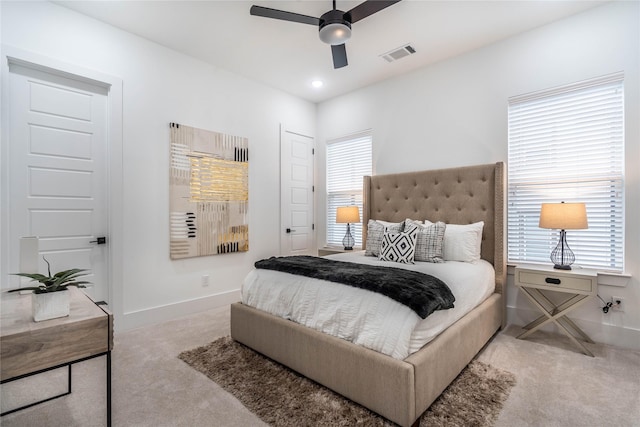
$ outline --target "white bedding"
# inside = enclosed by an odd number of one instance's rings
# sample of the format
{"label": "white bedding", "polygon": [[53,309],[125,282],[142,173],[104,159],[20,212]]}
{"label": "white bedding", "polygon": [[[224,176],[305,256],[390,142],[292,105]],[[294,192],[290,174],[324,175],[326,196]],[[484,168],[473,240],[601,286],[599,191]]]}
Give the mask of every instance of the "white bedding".
{"label": "white bedding", "polygon": [[341,284],[264,269],[255,269],[245,278],[242,288],[242,302],[248,305],[317,330],[352,342],[402,360],[423,346],[491,295],[495,287],[495,273],[492,265],[483,260],[473,263],[450,261],[443,263],[416,262],[416,264],[402,264],[380,261],[376,257],[364,256],[364,251],[351,253],[341,253],[328,257],[336,260],[403,268],[430,274],[441,279],[448,285],[456,299],[453,309],[436,311],[425,319],[421,319],[413,310],[381,294]]}

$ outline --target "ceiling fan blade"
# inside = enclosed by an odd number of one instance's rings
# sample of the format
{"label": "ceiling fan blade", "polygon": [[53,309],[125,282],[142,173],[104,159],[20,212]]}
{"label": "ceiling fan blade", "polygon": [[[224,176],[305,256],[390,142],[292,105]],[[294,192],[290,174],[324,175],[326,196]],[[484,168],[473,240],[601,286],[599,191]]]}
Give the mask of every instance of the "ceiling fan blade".
{"label": "ceiling fan blade", "polygon": [[347,57],[346,52],[346,47],[344,43],[340,45],[331,45],[332,55],[333,57],[334,69],[342,68],[348,65]]}
{"label": "ceiling fan blade", "polygon": [[307,24],[319,26],[320,22],[319,18],[309,16],[265,7],[253,5],[250,9],[250,13],[251,15],[264,17]]}
{"label": "ceiling fan blade", "polygon": [[350,23],[354,23],[369,16],[386,8],[400,1],[401,0],[366,0],[349,11],[344,15],[351,15]]}

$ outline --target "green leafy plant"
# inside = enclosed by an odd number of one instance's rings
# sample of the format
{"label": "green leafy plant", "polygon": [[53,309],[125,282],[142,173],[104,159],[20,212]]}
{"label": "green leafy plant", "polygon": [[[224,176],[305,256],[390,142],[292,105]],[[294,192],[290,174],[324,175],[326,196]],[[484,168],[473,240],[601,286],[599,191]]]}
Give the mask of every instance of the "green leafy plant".
{"label": "green leafy plant", "polygon": [[43,257],[48,267],[48,276],[36,273],[35,274],[25,273],[17,273],[13,275],[29,278],[41,284],[37,286],[25,287],[10,290],[9,292],[13,292],[27,290],[32,290],[35,294],[55,292],[65,290],[70,286],[74,286],[78,288],[86,288],[85,284],[92,283],[88,281],[78,281],[77,279],[88,274],[84,272],[89,270],[83,269],[73,269],[61,271],[51,275],[51,267],[49,262]]}

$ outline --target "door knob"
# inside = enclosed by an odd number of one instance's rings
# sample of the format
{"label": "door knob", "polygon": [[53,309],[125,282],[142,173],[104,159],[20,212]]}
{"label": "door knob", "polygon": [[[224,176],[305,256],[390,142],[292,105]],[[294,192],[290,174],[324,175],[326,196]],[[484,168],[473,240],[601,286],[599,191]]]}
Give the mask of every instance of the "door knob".
{"label": "door knob", "polygon": [[96,240],[91,241],[88,243],[96,243],[97,245],[106,244],[106,237],[97,237]]}
{"label": "door knob", "polygon": [[289,228],[287,228],[286,230],[286,234],[287,233],[295,232],[297,230],[293,230]]}

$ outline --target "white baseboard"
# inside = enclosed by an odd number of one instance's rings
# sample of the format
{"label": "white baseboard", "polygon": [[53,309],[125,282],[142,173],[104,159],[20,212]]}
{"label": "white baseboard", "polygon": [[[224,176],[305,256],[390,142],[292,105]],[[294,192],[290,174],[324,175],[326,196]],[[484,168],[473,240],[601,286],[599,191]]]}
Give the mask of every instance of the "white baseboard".
{"label": "white baseboard", "polygon": [[195,299],[183,301],[177,303],[124,313],[123,318],[114,320],[114,329],[117,331],[124,331],[165,321],[230,304],[241,300],[241,294],[239,289],[235,290]]}
{"label": "white baseboard", "polygon": [[[594,342],[605,344],[617,347],[635,350],[640,350],[640,330],[633,329],[615,325],[586,320],[571,318]],[[522,326],[537,318],[541,313],[532,309],[524,309],[509,306],[507,309],[507,317],[508,323],[513,325]],[[543,326],[542,330],[559,333],[562,333],[554,324]],[[614,316],[617,314],[613,313],[610,315]],[[616,320],[612,317],[612,321]]]}

